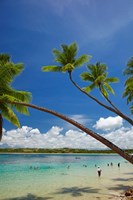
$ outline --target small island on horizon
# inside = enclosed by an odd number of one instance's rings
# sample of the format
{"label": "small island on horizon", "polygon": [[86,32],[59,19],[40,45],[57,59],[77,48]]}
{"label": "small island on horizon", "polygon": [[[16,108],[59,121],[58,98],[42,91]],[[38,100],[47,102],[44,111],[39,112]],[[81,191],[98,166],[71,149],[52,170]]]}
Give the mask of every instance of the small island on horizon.
{"label": "small island on horizon", "polygon": [[[99,153],[102,154],[110,154],[114,153],[116,154],[115,152],[109,149],[103,150],[104,149],[92,150],[85,149],[69,148],[0,148],[0,153],[50,153],[48,154],[53,153],[60,153],[65,154],[74,153],[79,154],[77,153],[83,154],[87,153],[88,154],[92,154],[90,153],[95,154],[93,153],[97,154]],[[128,149],[124,150],[125,152],[129,153],[133,153],[133,149]]]}

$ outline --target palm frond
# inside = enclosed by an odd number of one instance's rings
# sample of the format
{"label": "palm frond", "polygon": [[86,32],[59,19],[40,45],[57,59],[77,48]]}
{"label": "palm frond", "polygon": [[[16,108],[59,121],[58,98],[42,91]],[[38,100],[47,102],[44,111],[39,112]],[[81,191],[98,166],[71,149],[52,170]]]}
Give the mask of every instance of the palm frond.
{"label": "palm frond", "polygon": [[4,116],[4,118],[5,118],[13,124],[18,127],[20,127],[20,125],[19,121],[17,117],[13,111],[10,107],[7,106],[9,105],[3,104],[0,105],[2,116]]}
{"label": "palm frond", "polygon": [[28,103],[31,101],[32,95],[31,93],[26,91],[22,91],[16,90],[10,87],[4,89],[4,94],[6,95],[8,95],[16,100],[13,101],[16,101]]}
{"label": "palm frond", "polygon": [[4,65],[6,63],[10,61],[10,56],[11,55],[2,53],[1,55],[0,53],[0,65]]}
{"label": "palm frond", "polygon": [[[16,101],[17,102],[29,102],[27,101],[27,97],[25,98],[21,97],[23,98],[17,98],[10,95],[4,94],[0,96],[0,102],[6,103],[8,106],[14,109],[20,113],[22,114],[29,115],[29,112],[27,107],[25,106],[13,104],[12,103]],[[20,100],[22,99],[25,101]]]}
{"label": "palm frond", "polygon": [[133,76],[131,77],[130,77],[126,80],[124,85],[127,86],[129,86],[133,88]]}
{"label": "palm frond", "polygon": [[63,68],[62,66],[62,72],[66,72],[66,71],[70,72],[73,71],[74,67],[74,65],[70,63],[66,64]]}
{"label": "palm frond", "polygon": [[101,75],[100,75],[96,77],[95,78],[94,82],[96,83],[98,87],[102,84],[104,83],[106,76],[107,75],[103,74]]}
{"label": "palm frond", "polygon": [[89,56],[85,54],[81,56],[75,60],[74,65],[75,67],[79,67],[83,65],[90,60],[91,56]]}
{"label": "palm frond", "polygon": [[94,77],[90,74],[88,72],[84,72],[79,76],[83,79],[81,80],[93,82],[94,81]]}
{"label": "palm frond", "polygon": [[89,93],[90,91],[96,87],[95,83],[94,83],[90,84],[90,85],[83,88],[82,88],[85,92]]}
{"label": "palm frond", "polygon": [[108,83],[115,83],[119,82],[119,79],[116,77],[108,77],[108,79],[107,77],[105,81]]}
{"label": "palm frond", "polygon": [[101,93],[102,93],[104,97],[108,98],[109,96],[108,92],[107,91],[104,87],[101,87]]}
{"label": "palm frond", "polygon": [[19,63],[20,64],[7,63],[3,65],[0,65],[0,78],[1,76],[0,82],[1,84],[4,80],[4,83],[11,83],[13,79],[21,73],[23,69],[23,64]]}
{"label": "palm frond", "polygon": [[132,58],[128,61],[127,65],[129,68],[133,68],[133,57],[130,57]]}
{"label": "palm frond", "polygon": [[104,82],[103,86],[106,90],[106,91],[111,93],[114,94],[115,94],[114,90],[113,89],[108,83]]}
{"label": "palm frond", "polygon": [[74,42],[68,46],[69,52],[71,52],[71,56],[74,58],[76,55],[78,50],[78,46],[76,42]]}
{"label": "palm frond", "polygon": [[42,69],[43,72],[61,72],[62,71],[62,67],[60,66],[52,65],[54,66],[43,66]]}

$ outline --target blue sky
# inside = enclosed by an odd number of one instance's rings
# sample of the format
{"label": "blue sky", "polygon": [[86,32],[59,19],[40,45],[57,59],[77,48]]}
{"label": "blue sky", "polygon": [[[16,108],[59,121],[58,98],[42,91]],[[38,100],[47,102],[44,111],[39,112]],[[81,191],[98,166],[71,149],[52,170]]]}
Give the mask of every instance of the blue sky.
{"label": "blue sky", "polygon": [[[111,100],[125,113],[131,117],[128,107],[126,104],[126,99],[122,99],[125,78],[122,73],[128,61],[133,55],[133,0],[96,0],[65,0],[67,1],[57,0],[0,0],[0,51],[10,54],[15,63],[20,62],[24,63],[25,68],[22,74],[14,80],[13,87],[19,90],[26,90],[31,92],[33,96],[32,103],[41,106],[49,108],[57,111],[79,121],[88,127],[100,133],[107,135],[111,133],[114,135],[117,128],[117,133],[122,129],[124,134],[125,129],[132,132],[131,127],[112,113],[106,110],[90,100],[78,91],[69,81],[67,74],[49,73],[40,72],[43,65],[55,64],[52,52],[53,47],[59,49],[61,44],[69,44],[76,41],[79,47],[78,55],[87,54],[93,56],[89,63],[94,63],[98,61],[102,62],[108,65],[109,69],[109,76],[116,76],[120,79],[119,83],[114,85],[116,96],[110,96]],[[58,132],[58,136],[68,136],[67,131],[77,131],[71,126],[59,119],[51,115],[30,109],[30,117],[19,115],[21,126],[25,128],[20,131],[4,119],[4,124],[5,134],[7,138],[3,139],[2,146],[22,146],[25,144],[13,143],[9,144],[9,139],[7,131],[11,131],[9,136],[12,138],[12,131],[19,132],[27,130],[26,134],[30,132],[36,132],[41,135],[49,134],[49,131]],[[86,65],[73,73],[74,78],[79,85],[83,86],[86,84],[81,81],[79,76],[82,71],[85,71]],[[93,94],[102,100],[97,91],[94,91]],[[73,147],[73,141],[63,144],[67,147],[70,142]],[[119,122],[113,126],[111,120]],[[107,128],[106,123],[112,126]],[[28,136],[23,135],[23,140],[24,139]],[[128,147],[131,145],[129,139]],[[114,143],[114,138],[112,135],[112,140]],[[37,145],[41,145],[38,140]],[[123,148],[124,143],[120,144]],[[84,146],[84,142],[81,146],[80,147]],[[53,134],[48,141],[52,138]],[[77,145],[78,148],[78,140]]]}

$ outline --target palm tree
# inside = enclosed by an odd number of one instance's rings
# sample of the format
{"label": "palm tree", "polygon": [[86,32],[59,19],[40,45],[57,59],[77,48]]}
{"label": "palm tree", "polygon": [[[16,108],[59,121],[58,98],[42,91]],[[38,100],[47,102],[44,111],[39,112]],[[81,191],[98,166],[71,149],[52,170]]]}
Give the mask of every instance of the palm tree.
{"label": "palm tree", "polygon": [[11,86],[11,84],[14,78],[22,72],[23,66],[22,64],[15,64],[10,61],[10,56],[3,54],[1,55],[0,56],[0,124],[1,130],[0,134],[2,138],[2,118],[4,117],[10,121],[15,125],[19,127],[20,125],[19,121],[16,115],[13,110],[15,109],[21,113],[26,114],[28,113],[27,107],[33,108],[41,111],[46,112],[62,119],[75,126],[89,135],[104,144],[108,147],[113,150],[131,163],[133,164],[133,157],[126,153],[121,149],[100,135],[85,127],[79,123],[61,114],[49,109],[41,107],[31,104],[28,103],[31,97],[31,95],[29,92],[21,91],[14,90]]}
{"label": "palm tree", "polygon": [[115,83],[118,82],[118,78],[114,77],[107,77],[108,75],[107,71],[108,67],[106,65],[99,62],[97,62],[96,65],[91,64],[87,66],[88,71],[87,72],[83,72],[81,75],[82,80],[86,81],[91,82],[91,84],[83,89],[86,93],[91,92],[92,89],[97,88],[98,88],[100,92],[102,95],[111,106],[112,109],[113,107],[113,112],[115,113],[127,121],[132,125],[133,125],[133,120],[131,119],[120,111],[111,101],[109,98],[109,93],[115,94],[113,89],[110,85],[111,83]]}
{"label": "palm tree", "polygon": [[127,64],[127,67],[124,71],[124,75],[128,75],[128,78],[125,83],[125,90],[123,94],[123,97],[127,97],[127,104],[131,103],[132,105],[130,108],[131,110],[132,115],[133,113],[133,61],[133,57],[132,57]]}
{"label": "palm tree", "polygon": [[[53,49],[53,53],[55,57],[55,61],[60,64],[58,65],[43,66],[42,69],[43,72],[67,72],[69,76],[70,81],[72,82],[75,87],[87,96],[103,107],[120,116],[127,121],[132,125],[133,125],[133,120],[128,117],[124,114],[117,108],[115,106],[109,99],[108,96],[108,92],[110,92],[114,94],[112,87],[108,84],[113,82],[117,82],[119,80],[116,78],[107,78],[107,74],[106,70],[107,68],[104,64],[98,63],[95,65],[89,65],[88,68],[92,72],[85,72],[80,76],[85,80],[90,81],[93,83],[92,84],[85,88],[80,88],[77,83],[73,80],[72,75],[72,73],[77,67],[84,66],[82,65],[89,61],[90,58],[91,57],[85,54],[76,59],[76,55],[78,50],[77,43],[73,43],[69,45],[61,45],[61,51],[57,50],[58,49]],[[104,103],[100,101],[89,93],[88,92],[95,87],[98,87],[99,82],[100,84],[100,88],[99,86],[100,91],[106,100],[108,101],[111,106],[109,106]]]}
{"label": "palm tree", "polygon": [[114,94],[114,89],[113,91],[112,87],[108,84],[118,82],[118,78],[114,77],[107,78],[107,74],[108,75],[106,71],[107,70],[107,66],[104,64],[99,63],[101,62],[97,62],[96,65],[91,65],[91,64],[87,66],[88,70],[88,71],[81,74],[81,77],[84,81],[88,81],[92,83],[88,86],[83,89],[87,92],[90,92],[92,89],[97,88],[98,88],[103,96],[108,99],[109,95],[109,92],[113,94]]}
{"label": "palm tree", "polygon": [[72,71],[78,67],[82,66],[84,63],[88,62],[91,57],[85,54],[77,58],[76,59],[78,48],[76,42],[73,43],[69,45],[61,45],[61,51],[57,50],[58,49],[53,49],[53,51],[52,51],[55,57],[55,61],[60,64],[58,65],[43,66],[42,69],[43,72],[64,72],[72,73]]}
{"label": "palm tree", "polygon": [[6,54],[0,54],[0,141],[2,137],[2,126],[3,118],[4,118],[8,120],[14,125],[18,127],[20,127],[20,124],[16,114],[15,114],[14,110],[15,110],[23,114],[29,114],[28,110],[26,106],[11,104],[9,103],[12,102],[16,101],[19,102],[29,102],[31,98],[31,93],[24,91],[20,91],[16,90],[11,87],[11,82],[12,84],[13,79],[21,73],[23,69],[23,64],[19,63],[15,64],[10,60],[10,56]]}

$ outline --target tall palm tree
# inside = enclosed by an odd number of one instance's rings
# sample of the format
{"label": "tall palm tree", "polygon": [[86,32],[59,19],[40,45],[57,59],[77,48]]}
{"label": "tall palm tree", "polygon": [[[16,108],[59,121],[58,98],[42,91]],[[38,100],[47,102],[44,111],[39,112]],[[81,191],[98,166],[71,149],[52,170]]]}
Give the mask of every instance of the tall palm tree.
{"label": "tall palm tree", "polygon": [[[116,78],[107,78],[107,72],[104,71],[108,68],[105,65],[98,63],[95,65],[90,65],[90,69],[92,69],[92,72],[93,74],[89,76],[89,72],[85,72],[80,76],[85,80],[87,76],[93,83],[85,89],[80,88],[77,83],[73,80],[72,76],[72,72],[78,67],[82,66],[87,62],[88,62],[91,56],[89,56],[85,54],[81,56],[78,58],[76,58],[76,53],[77,55],[78,49],[77,45],[75,42],[69,45],[61,45],[61,51],[57,50],[58,49],[53,49],[53,53],[55,57],[55,61],[60,64],[58,65],[43,66],[42,69],[43,72],[67,72],[69,76],[70,81],[72,82],[75,87],[87,96],[103,107],[120,116],[127,121],[132,125],[133,125],[133,120],[131,119],[120,111],[119,109],[115,107],[108,97],[108,92],[114,93],[112,87],[108,84],[112,82],[116,82],[119,80]],[[109,106],[93,96],[89,93],[88,92],[96,86],[99,82],[103,82],[101,83],[99,89],[103,96],[104,96],[111,106]],[[97,77],[97,80],[94,79]],[[92,75],[93,77],[93,78],[91,77]]]}
{"label": "tall palm tree", "polygon": [[15,77],[19,75],[22,72],[23,68],[23,64],[19,63],[15,64],[11,61],[10,56],[6,54],[0,54],[0,141],[2,137],[2,126],[3,118],[7,119],[8,120],[14,125],[18,127],[20,127],[20,124],[16,114],[14,110],[15,110],[23,114],[29,114],[28,110],[26,106],[11,104],[9,103],[12,102],[16,101],[19,102],[29,102],[31,98],[31,93],[24,91],[19,91],[12,88],[14,87],[11,87],[11,84]]}
{"label": "tall palm tree", "polygon": [[127,97],[127,104],[131,103],[132,106],[130,107],[132,115],[133,113],[133,57],[132,57],[127,64],[127,66],[125,70],[124,71],[124,75],[128,75],[128,78],[125,83],[125,89],[123,95],[123,97]]}

